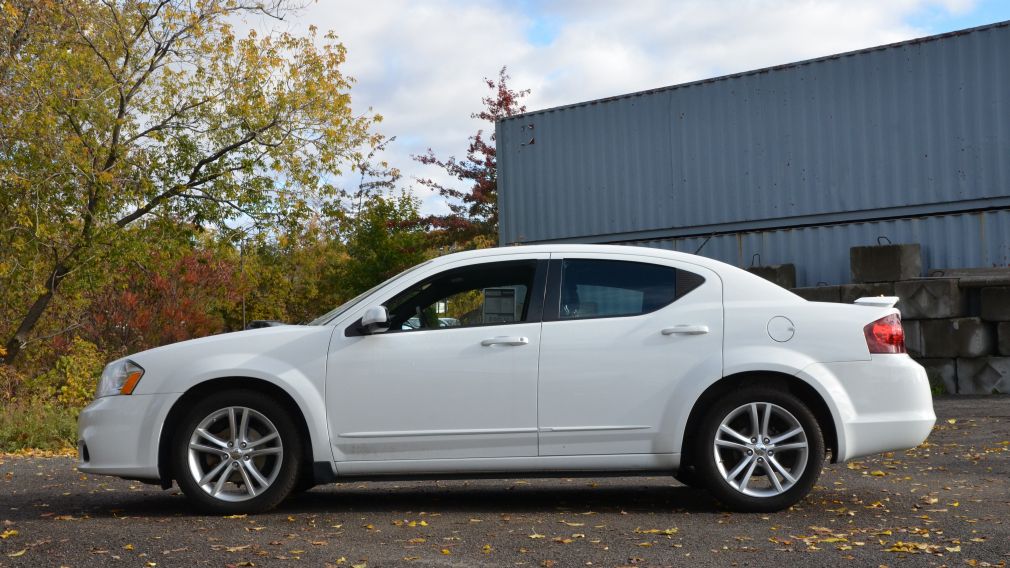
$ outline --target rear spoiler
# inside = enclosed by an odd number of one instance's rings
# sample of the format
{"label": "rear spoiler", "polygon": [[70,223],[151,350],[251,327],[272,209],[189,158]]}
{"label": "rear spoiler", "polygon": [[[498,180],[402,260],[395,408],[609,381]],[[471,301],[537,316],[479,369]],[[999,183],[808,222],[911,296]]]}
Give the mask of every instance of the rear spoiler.
{"label": "rear spoiler", "polygon": [[888,308],[894,307],[900,299],[899,297],[889,296],[878,296],[876,297],[863,297],[853,301],[857,305]]}

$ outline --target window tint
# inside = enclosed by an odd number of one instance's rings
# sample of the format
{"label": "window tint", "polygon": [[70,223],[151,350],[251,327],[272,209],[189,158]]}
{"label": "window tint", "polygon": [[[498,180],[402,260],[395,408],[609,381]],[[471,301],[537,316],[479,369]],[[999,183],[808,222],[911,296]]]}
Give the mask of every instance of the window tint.
{"label": "window tint", "polygon": [[562,262],[560,310],[559,320],[639,315],[657,310],[675,300],[677,296],[677,269],[653,264],[623,261],[601,260],[567,259]]}
{"label": "window tint", "polygon": [[440,273],[407,289],[385,303],[390,315],[390,332],[441,328],[491,325],[527,321],[529,303],[538,261],[530,260],[479,264]]}

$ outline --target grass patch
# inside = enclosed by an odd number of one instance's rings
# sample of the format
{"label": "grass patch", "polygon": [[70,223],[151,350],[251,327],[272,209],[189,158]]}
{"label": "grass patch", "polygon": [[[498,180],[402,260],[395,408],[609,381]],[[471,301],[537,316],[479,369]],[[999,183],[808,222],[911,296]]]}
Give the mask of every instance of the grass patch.
{"label": "grass patch", "polygon": [[50,451],[63,451],[76,446],[77,426],[77,417],[79,410],[67,408],[61,405],[37,400],[15,400],[5,401],[0,411],[0,453],[16,452],[28,448]]}

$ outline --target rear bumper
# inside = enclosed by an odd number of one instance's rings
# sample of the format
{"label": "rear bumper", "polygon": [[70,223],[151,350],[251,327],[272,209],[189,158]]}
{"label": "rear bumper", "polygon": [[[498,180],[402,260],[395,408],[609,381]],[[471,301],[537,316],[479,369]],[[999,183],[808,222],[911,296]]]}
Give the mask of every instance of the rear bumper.
{"label": "rear bumper", "polygon": [[78,438],[79,460],[77,468],[80,472],[146,480],[159,480],[158,453],[161,430],[169,411],[181,394],[112,396],[97,399],[81,412],[78,422]]}
{"label": "rear bumper", "polygon": [[931,393],[925,369],[906,355],[873,355],[870,361],[813,364],[803,372],[817,377],[826,388],[835,404],[836,425],[839,435],[839,462],[887,451],[903,450],[917,446],[926,439],[935,423]]}

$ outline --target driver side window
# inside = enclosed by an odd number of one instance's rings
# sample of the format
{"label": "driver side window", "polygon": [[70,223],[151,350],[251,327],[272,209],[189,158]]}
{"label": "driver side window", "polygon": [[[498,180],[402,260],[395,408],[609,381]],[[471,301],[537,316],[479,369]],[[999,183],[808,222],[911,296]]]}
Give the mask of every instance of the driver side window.
{"label": "driver side window", "polygon": [[537,264],[536,260],[483,263],[445,271],[419,282],[385,302],[390,318],[390,332],[425,330],[442,328],[484,326],[528,321],[531,292],[534,286]]}

